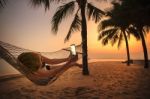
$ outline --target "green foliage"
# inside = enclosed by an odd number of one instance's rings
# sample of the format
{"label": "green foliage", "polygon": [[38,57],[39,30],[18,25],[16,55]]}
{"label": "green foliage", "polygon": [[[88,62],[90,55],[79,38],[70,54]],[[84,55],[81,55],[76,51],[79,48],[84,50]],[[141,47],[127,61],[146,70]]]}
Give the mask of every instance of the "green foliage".
{"label": "green foliage", "polygon": [[18,56],[18,60],[25,66],[26,66],[33,72],[37,71],[39,68],[41,64],[40,62],[40,58],[38,54],[30,52],[26,52],[28,53],[23,53]]}

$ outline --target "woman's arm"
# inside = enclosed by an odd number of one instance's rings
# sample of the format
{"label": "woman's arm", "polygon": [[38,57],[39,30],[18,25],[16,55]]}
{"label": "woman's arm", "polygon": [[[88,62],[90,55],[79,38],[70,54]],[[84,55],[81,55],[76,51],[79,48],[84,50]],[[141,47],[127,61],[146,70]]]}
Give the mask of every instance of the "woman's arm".
{"label": "woman's arm", "polygon": [[46,57],[42,56],[41,58],[43,62],[50,64],[57,64],[62,63],[68,61],[68,60],[70,56],[66,58],[58,59],[50,59]]}

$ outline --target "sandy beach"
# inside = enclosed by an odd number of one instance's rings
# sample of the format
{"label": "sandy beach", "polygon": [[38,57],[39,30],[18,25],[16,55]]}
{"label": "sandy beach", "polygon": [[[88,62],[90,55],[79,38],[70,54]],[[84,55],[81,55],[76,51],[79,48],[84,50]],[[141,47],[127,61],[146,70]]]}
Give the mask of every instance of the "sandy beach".
{"label": "sandy beach", "polygon": [[77,67],[73,67],[71,68],[66,72],[57,80],[52,84],[45,86],[39,86],[34,84],[25,77],[20,77],[7,80],[1,80],[0,83],[0,99],[150,99],[150,69],[145,69],[141,66],[137,64],[133,64],[130,66],[125,66],[127,65],[120,62],[109,62],[105,61],[107,62],[99,62],[89,63],[90,75],[91,76],[84,76],[82,75],[82,71],[81,69]]}

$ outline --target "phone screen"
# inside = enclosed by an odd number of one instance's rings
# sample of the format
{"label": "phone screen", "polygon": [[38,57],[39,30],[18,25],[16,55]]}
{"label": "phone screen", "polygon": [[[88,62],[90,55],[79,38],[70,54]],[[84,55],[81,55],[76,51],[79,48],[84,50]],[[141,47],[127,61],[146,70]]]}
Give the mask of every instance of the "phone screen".
{"label": "phone screen", "polygon": [[76,55],[76,49],[75,44],[73,44],[69,47],[71,47],[71,51],[72,55]]}

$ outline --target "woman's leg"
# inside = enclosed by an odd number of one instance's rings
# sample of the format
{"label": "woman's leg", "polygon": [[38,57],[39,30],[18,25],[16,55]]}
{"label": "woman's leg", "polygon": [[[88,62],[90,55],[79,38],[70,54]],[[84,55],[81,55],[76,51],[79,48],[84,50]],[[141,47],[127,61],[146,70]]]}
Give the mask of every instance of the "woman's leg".
{"label": "woman's leg", "polygon": [[41,59],[43,62],[50,64],[57,64],[65,62],[67,62],[70,56],[66,58],[58,59],[50,59],[46,57],[42,56]]}
{"label": "woman's leg", "polygon": [[66,63],[68,64],[54,66],[52,69],[48,70],[40,69],[36,72],[34,74],[39,76],[40,77],[52,77],[58,74],[60,74],[64,72],[71,67],[75,65],[75,63]]}

